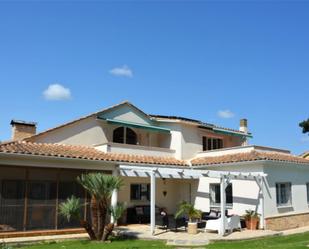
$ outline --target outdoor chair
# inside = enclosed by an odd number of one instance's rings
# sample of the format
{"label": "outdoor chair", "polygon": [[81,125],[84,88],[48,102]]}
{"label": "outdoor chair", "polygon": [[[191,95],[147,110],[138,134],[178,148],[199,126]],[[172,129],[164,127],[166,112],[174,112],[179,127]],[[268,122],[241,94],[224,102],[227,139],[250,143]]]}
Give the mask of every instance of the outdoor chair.
{"label": "outdoor chair", "polygon": [[[203,212],[202,215],[201,219],[205,221],[211,220],[215,220],[220,218],[221,216],[221,212],[216,210],[211,210],[208,212]],[[228,218],[228,210],[227,211],[226,209],[225,214]]]}
{"label": "outdoor chair", "polygon": [[169,228],[169,220],[168,216],[166,212],[163,211],[160,213],[161,217],[161,223],[162,221],[161,225],[161,229],[162,228],[166,230]]}
{"label": "outdoor chair", "polygon": [[[241,229],[240,218],[238,215],[232,215],[234,216],[227,217],[226,220],[226,230],[228,230],[231,232],[236,229]],[[219,231],[220,228],[221,218],[218,219],[210,220],[207,221],[206,225],[205,230]]]}

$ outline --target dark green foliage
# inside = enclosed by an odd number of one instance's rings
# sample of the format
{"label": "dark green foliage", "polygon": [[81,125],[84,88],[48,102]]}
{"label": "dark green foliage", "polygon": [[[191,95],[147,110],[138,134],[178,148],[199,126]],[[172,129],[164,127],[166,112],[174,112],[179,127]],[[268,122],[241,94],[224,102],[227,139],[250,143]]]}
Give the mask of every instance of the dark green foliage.
{"label": "dark green foliage", "polygon": [[309,117],[308,119],[303,121],[299,123],[299,125],[302,129],[302,132],[305,133],[309,132]]}

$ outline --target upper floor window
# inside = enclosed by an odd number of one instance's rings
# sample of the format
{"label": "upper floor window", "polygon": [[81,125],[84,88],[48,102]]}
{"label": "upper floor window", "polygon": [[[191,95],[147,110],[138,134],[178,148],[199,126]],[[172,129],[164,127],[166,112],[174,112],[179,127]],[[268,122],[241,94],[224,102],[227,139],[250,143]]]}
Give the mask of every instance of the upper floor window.
{"label": "upper floor window", "polygon": [[203,151],[219,149],[223,148],[223,139],[217,138],[212,138],[204,136],[203,137],[203,141],[202,139],[203,145]]}
{"label": "upper floor window", "polygon": [[276,183],[276,198],[277,206],[289,206],[292,204],[291,187],[291,183],[289,182],[285,182],[287,183]]}
{"label": "upper floor window", "polygon": [[113,142],[117,143],[132,144],[136,145],[137,143],[137,136],[135,132],[131,129],[127,127],[117,127],[113,132]]}

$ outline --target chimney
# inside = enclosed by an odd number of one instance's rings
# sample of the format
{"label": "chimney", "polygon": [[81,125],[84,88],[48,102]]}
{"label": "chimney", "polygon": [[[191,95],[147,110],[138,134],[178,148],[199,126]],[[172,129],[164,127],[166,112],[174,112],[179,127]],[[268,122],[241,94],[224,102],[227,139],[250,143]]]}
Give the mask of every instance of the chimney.
{"label": "chimney", "polygon": [[240,126],[239,130],[245,133],[248,133],[248,124],[247,126],[248,122],[247,119],[241,119],[240,122]]}
{"label": "chimney", "polygon": [[[248,133],[248,123],[247,119],[240,119],[240,124],[239,131],[241,131],[245,133]],[[248,141],[247,137],[244,137],[242,144],[242,146],[246,146],[248,145]]]}
{"label": "chimney", "polygon": [[29,137],[36,134],[36,125],[38,125],[34,122],[28,122],[20,120],[11,120],[12,132],[12,140],[21,140],[25,138]]}

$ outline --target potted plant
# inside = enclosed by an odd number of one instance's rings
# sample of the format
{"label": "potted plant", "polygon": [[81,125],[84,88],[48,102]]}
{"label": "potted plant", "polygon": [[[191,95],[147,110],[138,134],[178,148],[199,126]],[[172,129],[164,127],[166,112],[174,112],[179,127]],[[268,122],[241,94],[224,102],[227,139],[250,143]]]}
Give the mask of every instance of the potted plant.
{"label": "potted plant", "polygon": [[197,234],[197,220],[201,218],[201,213],[203,213],[199,210],[194,208],[194,205],[191,204],[184,201],[179,205],[178,210],[175,215],[176,220],[182,216],[184,216],[188,217],[188,233],[191,234]]}
{"label": "potted plant", "polygon": [[256,211],[250,210],[246,210],[246,214],[244,215],[245,221],[245,222],[247,229],[254,230],[256,230],[258,228],[259,222],[259,216],[260,216]]}

